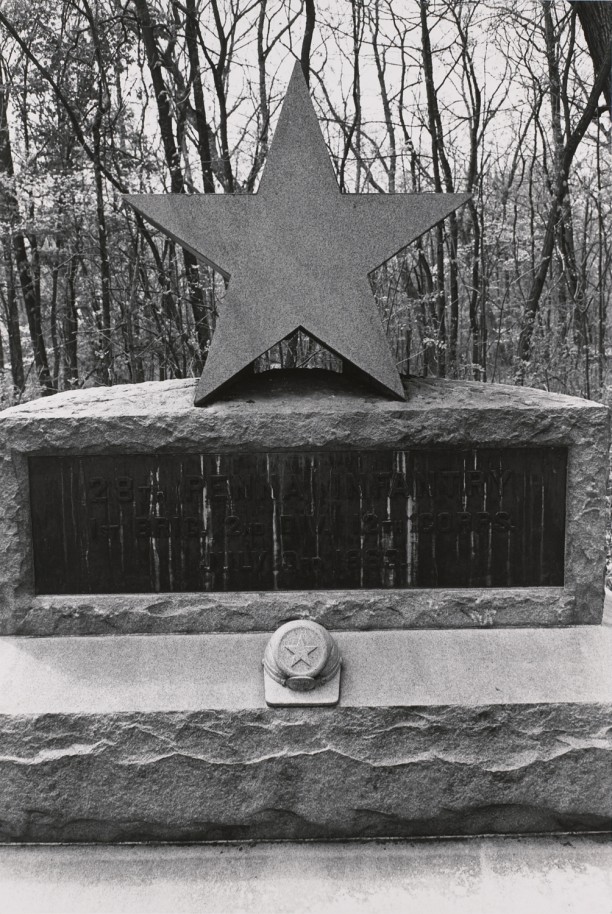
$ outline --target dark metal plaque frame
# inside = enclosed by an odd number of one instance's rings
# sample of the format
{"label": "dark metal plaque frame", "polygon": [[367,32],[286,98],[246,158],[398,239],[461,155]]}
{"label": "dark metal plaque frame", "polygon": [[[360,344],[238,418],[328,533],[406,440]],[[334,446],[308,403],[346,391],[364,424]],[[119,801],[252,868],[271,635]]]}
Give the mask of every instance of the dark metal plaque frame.
{"label": "dark metal plaque frame", "polygon": [[538,448],[502,448],[202,454],[47,456],[29,458],[35,585],[39,594],[305,590],[398,588],[562,586],[564,577],[565,508],[567,449],[542,446]]}

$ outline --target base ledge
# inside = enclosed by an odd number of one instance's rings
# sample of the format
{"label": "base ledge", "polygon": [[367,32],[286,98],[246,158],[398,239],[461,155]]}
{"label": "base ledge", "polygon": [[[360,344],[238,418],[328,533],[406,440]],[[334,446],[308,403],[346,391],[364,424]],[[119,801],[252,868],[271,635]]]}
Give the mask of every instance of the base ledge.
{"label": "base ledge", "polygon": [[[612,601],[608,601],[604,625],[548,629],[407,630],[334,633],[344,660],[340,707],[486,706],[504,704],[612,703]],[[269,633],[218,634],[190,635],[120,635],[112,637],[0,638],[0,714],[150,712],[265,708],[262,660]]]}
{"label": "base ledge", "polygon": [[605,830],[612,819],[612,627],[586,627],[572,629],[362,632],[336,634],[344,663],[340,705],[333,707],[268,708],[265,704],[261,662],[268,635],[132,636],[101,638],[0,639],[0,841],[43,842],[190,841],[433,836]]}

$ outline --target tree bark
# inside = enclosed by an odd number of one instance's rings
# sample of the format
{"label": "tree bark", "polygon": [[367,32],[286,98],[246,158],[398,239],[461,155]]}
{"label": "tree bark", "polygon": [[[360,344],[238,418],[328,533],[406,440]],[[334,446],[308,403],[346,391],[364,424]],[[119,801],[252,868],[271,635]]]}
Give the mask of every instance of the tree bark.
{"label": "tree bark", "polygon": [[[612,42],[612,3],[608,0],[570,0],[571,6],[575,11],[585,37],[591,58],[593,62],[594,74],[597,75],[606,62]],[[604,81],[602,89],[608,108],[612,113],[612,73],[609,73],[608,79]],[[608,71],[610,71],[610,63],[607,63]]]}
{"label": "tree bark", "polygon": [[193,89],[195,108],[196,128],[198,136],[198,149],[202,173],[204,192],[209,193],[214,193],[215,189],[209,136],[210,130],[207,119],[201,74],[198,46],[198,25],[196,5],[195,0],[185,0],[186,9],[185,36],[190,66],[190,79]]}
{"label": "tree bark", "polygon": [[608,47],[583,112],[575,128],[565,139],[565,144],[560,156],[546,228],[538,265],[535,271],[525,306],[519,344],[519,357],[521,362],[517,378],[520,384],[524,380],[524,365],[530,361],[531,345],[540,300],[547,276],[553,252],[558,223],[562,213],[562,205],[568,190],[569,173],[575,153],[587,129],[598,112],[598,102],[604,86],[610,77],[610,67],[612,59],[612,48]]}
{"label": "tree bark", "polygon": [[[47,355],[42,326],[41,302],[37,292],[37,286],[29,261],[23,232],[17,228],[20,222],[19,203],[13,193],[5,185],[0,195],[0,208],[4,210],[3,219],[12,226],[12,248],[19,277],[33,349],[35,364],[39,381],[43,389],[43,394],[52,394],[54,390],[47,359]],[[4,75],[4,66],[0,61],[0,172],[10,178],[14,178],[14,170],[7,114],[8,88]]]}
{"label": "tree bark", "polygon": [[78,316],[76,306],[76,291],[75,287],[77,267],[77,258],[73,255],[70,260],[67,272],[67,297],[64,308],[63,320],[64,366],[65,379],[73,384],[78,381]]}
{"label": "tree bark", "polygon": [[[444,172],[446,188],[447,192],[454,192],[450,166],[445,154],[441,119],[437,101],[433,72],[433,63],[427,14],[427,4],[423,1],[420,5],[422,50],[422,58],[425,77],[428,118],[428,126],[431,138],[434,175],[434,190],[442,193],[441,166]],[[436,249],[438,348],[439,374],[444,377],[447,371],[446,345],[447,341],[446,322],[444,233],[443,225],[439,224],[436,229],[437,244]],[[451,294],[450,329],[448,340],[448,361],[452,373],[456,372],[459,314],[457,264],[457,252],[458,230],[456,217],[453,212],[450,216],[450,238],[451,246],[450,269],[450,290]]]}
{"label": "tree bark", "polygon": [[[171,189],[172,193],[185,193],[185,187],[180,160],[180,153],[174,139],[173,120],[169,94],[161,69],[161,62],[147,0],[133,0],[140,25],[146,55],[157,104],[158,120],[166,162],[170,173]],[[210,329],[201,284],[197,260],[191,253],[183,249],[183,257],[189,291],[189,295],[200,353],[199,363],[196,367],[201,370],[205,360],[210,341]]]}
{"label": "tree bark", "polygon": [[25,380],[17,298],[15,288],[15,281],[11,245],[9,238],[4,238],[2,244],[6,282],[6,319],[12,379],[15,388],[21,395],[25,389]]}
{"label": "tree bark", "polygon": [[305,28],[302,43],[300,60],[302,69],[307,85],[310,85],[310,62],[311,50],[316,18],[315,0],[305,0],[305,9],[306,17]]}

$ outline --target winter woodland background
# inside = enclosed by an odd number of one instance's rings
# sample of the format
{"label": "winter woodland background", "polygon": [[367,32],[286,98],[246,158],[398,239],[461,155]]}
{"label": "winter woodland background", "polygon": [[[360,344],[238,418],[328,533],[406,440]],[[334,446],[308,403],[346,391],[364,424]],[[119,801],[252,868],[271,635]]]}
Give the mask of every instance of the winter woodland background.
{"label": "winter woodland background", "polygon": [[[527,0],[464,2],[453,0],[54,0],[0,0],[0,394],[3,405],[66,389],[200,374],[225,292],[224,280],[141,221],[121,204],[123,192],[253,193],[256,189],[294,60],[301,59],[342,190],[367,193],[422,191],[473,192],[473,201],[372,275],[372,284],[401,372],[532,385],[598,399],[607,397],[610,291],[612,284],[610,101],[611,3]],[[260,366],[333,365],[333,358],[300,334],[263,356]]]}

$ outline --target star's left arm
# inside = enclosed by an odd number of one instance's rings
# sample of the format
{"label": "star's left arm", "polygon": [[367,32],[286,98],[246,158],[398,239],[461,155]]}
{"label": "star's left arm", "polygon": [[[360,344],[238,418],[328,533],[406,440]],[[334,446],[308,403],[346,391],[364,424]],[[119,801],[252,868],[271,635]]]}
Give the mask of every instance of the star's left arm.
{"label": "star's left arm", "polygon": [[189,251],[198,259],[208,264],[228,278],[232,274],[236,257],[234,252],[241,249],[243,236],[250,231],[249,220],[256,206],[256,196],[215,194],[195,194],[191,195],[177,194],[124,195],[124,201],[131,205],[148,221]]}

